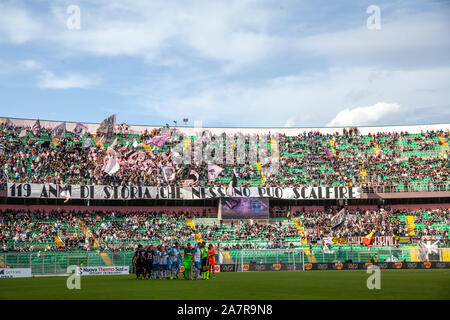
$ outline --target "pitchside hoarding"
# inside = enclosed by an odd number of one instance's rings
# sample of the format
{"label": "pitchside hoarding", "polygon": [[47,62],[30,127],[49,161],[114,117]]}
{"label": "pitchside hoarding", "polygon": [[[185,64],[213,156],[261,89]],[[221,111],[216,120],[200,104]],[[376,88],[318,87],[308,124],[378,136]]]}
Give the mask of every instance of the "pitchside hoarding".
{"label": "pitchside hoarding", "polygon": [[89,267],[77,267],[76,274],[83,276],[94,275],[127,275],[130,273],[129,270],[129,266],[91,266]]}
{"label": "pitchside hoarding", "polygon": [[269,202],[268,198],[242,197],[236,197],[234,198],[222,198],[221,203],[221,208],[222,219],[269,219]]}
{"label": "pitchside hoarding", "polygon": [[7,196],[18,198],[65,199],[61,194],[66,188],[70,193],[72,199],[115,200],[136,200],[155,199],[178,200],[192,200],[234,197],[261,198],[304,200],[350,199],[357,199],[361,198],[361,189],[358,187],[305,187],[291,188],[269,187],[237,187],[233,189],[233,195],[228,195],[226,187],[162,187],[128,186],[90,185],[91,186],[71,185],[39,184],[24,183],[26,184],[12,183],[8,183]]}
{"label": "pitchside hoarding", "polygon": [[[382,269],[446,269],[450,268],[450,262],[425,261],[421,262],[391,262],[369,263],[371,262],[363,263],[342,263],[338,262],[334,263],[304,263],[304,271],[316,270],[314,271],[327,270],[365,270],[375,265]],[[299,271],[303,270],[302,264],[293,264],[279,263],[267,264],[269,263],[261,264],[250,263],[246,264],[220,264],[220,272],[243,272],[250,271],[254,272],[261,271]]]}

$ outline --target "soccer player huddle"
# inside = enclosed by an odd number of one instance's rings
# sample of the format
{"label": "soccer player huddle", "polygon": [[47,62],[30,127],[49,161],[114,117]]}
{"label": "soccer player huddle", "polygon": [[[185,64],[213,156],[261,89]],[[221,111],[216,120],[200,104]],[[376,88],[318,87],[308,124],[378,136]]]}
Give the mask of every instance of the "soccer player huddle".
{"label": "soccer player huddle", "polygon": [[204,242],[200,242],[193,246],[189,242],[181,251],[181,246],[177,243],[173,246],[156,245],[151,245],[144,249],[142,245],[138,245],[133,258],[133,265],[137,279],[179,279],[179,276],[182,260],[184,269],[183,275],[185,280],[206,280],[215,276],[215,250],[211,243],[208,247]]}

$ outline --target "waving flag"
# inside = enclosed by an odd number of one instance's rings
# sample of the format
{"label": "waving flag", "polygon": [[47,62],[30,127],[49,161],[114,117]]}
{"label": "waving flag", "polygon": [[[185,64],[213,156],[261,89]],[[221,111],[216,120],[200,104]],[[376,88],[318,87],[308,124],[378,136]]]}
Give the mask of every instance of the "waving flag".
{"label": "waving flag", "polygon": [[194,180],[193,181],[192,185],[197,185],[199,181],[199,175],[195,170],[191,170],[190,173],[190,179]]}
{"label": "waving flag", "polygon": [[191,187],[194,182],[194,180],[192,179],[186,179],[183,183],[183,187]]}
{"label": "waving flag", "polygon": [[164,177],[166,181],[171,181],[175,180],[175,169],[172,167],[163,167],[162,169]]}
{"label": "waving flag", "polygon": [[116,173],[120,168],[120,167],[119,163],[117,159],[118,158],[110,157],[107,162],[105,167],[104,168],[104,172],[108,174],[108,175],[112,175]]}
{"label": "waving flag", "polygon": [[367,246],[371,245],[373,240],[373,236],[374,232],[372,230],[372,232],[364,237],[363,240],[362,239],[364,245]]}
{"label": "waving flag", "polygon": [[89,148],[91,145],[91,140],[89,139],[87,139],[84,141],[83,148]]}
{"label": "waving flag", "polygon": [[346,217],[346,215],[345,208],[341,209],[336,215],[331,218],[331,227],[334,228],[338,226],[345,221]]}
{"label": "waving flag", "polygon": [[208,177],[209,181],[214,181],[219,175],[223,170],[224,169],[216,165],[213,164],[211,165],[212,164],[208,165]]}
{"label": "waving flag", "polygon": [[186,225],[190,227],[195,230],[196,227],[194,222],[189,218],[186,218]]}
{"label": "waving flag", "polygon": [[229,196],[233,196],[234,190],[233,188],[237,186],[237,178],[235,173],[233,170],[233,175],[231,180],[226,191],[226,194]]}
{"label": "waving flag", "polygon": [[13,123],[8,117],[4,122],[4,126],[9,129],[10,128],[15,125]]}
{"label": "waving flag", "polygon": [[97,136],[102,137],[104,137],[106,143],[110,143],[113,137],[115,131],[116,119],[116,115],[114,114],[109,117],[103,120],[99,126],[97,130]]}
{"label": "waving flag", "polygon": [[107,154],[110,155],[114,156],[118,156],[119,154],[118,152],[114,150],[114,148],[117,144],[117,136],[114,141],[107,149]]}
{"label": "waving flag", "polygon": [[146,141],[146,145],[151,144],[158,147],[159,148],[165,144],[170,138],[170,136],[156,136]]}
{"label": "waving flag", "polygon": [[66,187],[65,187],[61,193],[61,197],[62,196],[66,198],[64,202],[65,203],[66,203],[70,200],[71,196],[70,190]]}
{"label": "waving flag", "polygon": [[76,125],[73,131],[72,132],[73,135],[79,139],[81,138],[86,131],[88,131],[88,127],[85,125],[80,123],[76,123]]}
{"label": "waving flag", "polygon": [[65,122],[62,123],[54,128],[53,127],[52,133],[52,137],[55,138],[61,139],[65,137],[66,127]]}
{"label": "waving flag", "polygon": [[34,135],[39,135],[41,131],[41,127],[40,122],[38,119],[33,126],[32,129],[33,136]]}

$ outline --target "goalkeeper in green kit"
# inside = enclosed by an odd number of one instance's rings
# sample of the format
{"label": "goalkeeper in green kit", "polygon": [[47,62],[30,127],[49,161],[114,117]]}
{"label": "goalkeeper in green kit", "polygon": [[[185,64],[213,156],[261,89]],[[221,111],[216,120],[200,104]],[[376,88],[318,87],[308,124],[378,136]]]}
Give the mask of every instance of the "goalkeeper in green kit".
{"label": "goalkeeper in green kit", "polygon": [[193,251],[190,243],[188,243],[186,247],[184,249],[183,261],[184,269],[184,279],[189,280],[191,280],[191,273],[192,259]]}

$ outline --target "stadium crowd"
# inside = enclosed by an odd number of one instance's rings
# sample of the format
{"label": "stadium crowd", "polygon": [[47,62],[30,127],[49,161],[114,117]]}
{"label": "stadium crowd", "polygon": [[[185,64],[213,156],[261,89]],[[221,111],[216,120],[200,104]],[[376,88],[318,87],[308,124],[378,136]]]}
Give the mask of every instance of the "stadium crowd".
{"label": "stadium crowd", "polygon": [[[301,218],[306,233],[299,235],[294,223],[286,218],[285,224],[279,223],[264,224],[247,220],[235,221],[226,225],[214,223],[206,225],[201,223],[197,224],[194,229],[185,222],[194,216],[191,212],[171,212],[167,210],[159,212],[128,212],[124,213],[109,211],[99,212],[54,211],[46,212],[42,211],[6,210],[0,213],[0,242],[4,251],[32,251],[36,250],[55,251],[86,250],[119,251],[129,251],[138,243],[154,244],[195,243],[195,233],[199,233],[202,239],[218,248],[231,249],[254,248],[290,248],[299,236],[318,239],[325,237],[346,237],[365,236],[371,232],[376,236],[408,236],[408,228],[402,217],[412,214],[417,225],[416,236],[435,235],[447,240],[450,221],[450,209],[424,210],[416,211],[394,210],[388,208],[377,210],[348,210],[344,221],[333,228],[331,220],[337,213],[337,209],[326,211],[294,212],[293,216]],[[55,236],[60,236],[63,245],[58,245]]]}
{"label": "stadium crowd", "polygon": [[[0,183],[13,182],[50,183],[67,184],[134,185],[158,186],[171,185],[184,186],[188,180],[188,185],[225,186],[235,171],[241,186],[263,185],[284,187],[301,186],[347,186],[352,185],[397,187],[401,188],[448,185],[448,160],[437,153],[423,158],[420,153],[404,155],[410,143],[417,143],[420,150],[440,150],[441,138],[448,142],[449,133],[442,131],[427,131],[417,135],[410,135],[406,132],[396,132],[361,135],[345,130],[341,133],[325,134],[318,132],[304,132],[294,136],[279,135],[280,158],[277,173],[262,164],[261,173],[254,163],[237,164],[232,166],[224,165],[221,172],[214,181],[208,178],[208,165],[203,162],[199,164],[177,164],[172,155],[177,155],[173,148],[182,141],[182,137],[168,139],[162,142],[146,143],[154,138],[160,138],[178,130],[174,128],[163,128],[146,131],[140,135],[130,135],[123,130],[117,134],[112,144],[95,141],[94,135],[85,131],[82,136],[67,132],[61,139],[52,138],[53,132],[49,129],[42,128],[37,132],[31,127],[25,128],[16,126],[11,123],[1,123],[0,128],[0,143],[1,147],[0,160]],[[204,131],[203,151],[209,150],[209,131]],[[117,169],[111,172],[107,167],[117,162]],[[194,150],[190,157],[197,157]],[[226,153],[222,155],[225,164]],[[171,168],[166,173],[163,168]],[[222,138],[227,137],[224,131]],[[247,148],[249,142],[246,136]]]}

